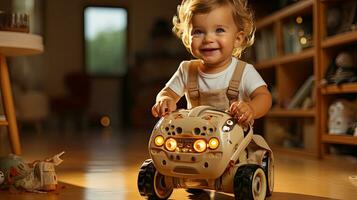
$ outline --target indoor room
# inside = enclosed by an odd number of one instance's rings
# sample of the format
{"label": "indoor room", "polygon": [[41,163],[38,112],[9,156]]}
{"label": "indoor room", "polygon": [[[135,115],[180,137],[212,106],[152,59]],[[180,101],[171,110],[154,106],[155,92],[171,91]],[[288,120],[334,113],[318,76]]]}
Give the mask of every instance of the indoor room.
{"label": "indoor room", "polygon": [[295,200],[356,199],[357,193],[357,2],[352,0],[171,0],[0,0],[0,199],[18,200],[107,199],[213,199],[217,200],[250,199]]}

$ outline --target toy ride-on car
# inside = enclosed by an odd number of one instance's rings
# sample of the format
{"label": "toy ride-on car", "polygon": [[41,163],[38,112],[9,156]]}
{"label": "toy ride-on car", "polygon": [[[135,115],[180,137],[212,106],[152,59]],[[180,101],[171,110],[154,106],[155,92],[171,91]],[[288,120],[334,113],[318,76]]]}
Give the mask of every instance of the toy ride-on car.
{"label": "toy ride-on car", "polygon": [[233,193],[236,199],[248,199],[261,200],[272,194],[273,189],[274,175],[273,171],[274,165],[273,153],[266,142],[261,136],[253,134],[252,127],[244,128],[237,124],[236,120],[226,113],[207,106],[201,106],[188,110],[178,110],[160,119],[153,129],[149,143],[149,151],[151,159],[145,160],[140,169],[138,177],[138,188],[141,195],[153,199],[168,199],[174,188],[199,189],[208,189],[220,192]]}

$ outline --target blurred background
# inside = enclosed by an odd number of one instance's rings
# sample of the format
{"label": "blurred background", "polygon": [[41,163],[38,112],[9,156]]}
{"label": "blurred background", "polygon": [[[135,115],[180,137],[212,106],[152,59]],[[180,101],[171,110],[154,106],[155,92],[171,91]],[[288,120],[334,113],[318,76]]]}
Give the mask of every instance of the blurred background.
{"label": "blurred background", "polygon": [[[1,0],[0,5],[0,12],[27,13],[29,17],[29,32],[43,36],[44,46],[44,54],[32,56],[8,58],[8,63],[10,67],[16,111],[20,127],[32,129],[32,125],[38,130],[45,128],[81,128],[101,126],[101,120],[108,124],[113,128],[133,127],[140,128],[152,127],[155,120],[151,117],[150,110],[155,100],[155,96],[176,69],[181,60],[191,58],[179,39],[172,34],[172,17],[175,13],[178,0],[152,0],[148,1],[130,0],[71,0],[55,1],[33,0]],[[278,4],[271,4],[276,6],[268,9],[265,5],[264,13],[279,8]],[[250,1],[250,3],[259,6],[258,1]],[[256,16],[264,14],[258,10]]]}
{"label": "blurred background", "polygon": [[[31,161],[66,150],[68,155],[60,175],[62,182],[72,184],[67,191],[71,196],[73,185],[80,186],[80,195],[86,189],[90,198],[99,189],[98,198],[102,198],[103,193],[116,198],[118,194],[132,196],[134,200],[139,196],[135,182],[138,168],[147,156],[147,143],[152,129],[157,120],[150,115],[156,96],[183,60],[192,58],[180,41],[171,31],[173,16],[181,0],[0,0],[0,18],[5,13],[26,13],[27,28],[15,28],[11,31],[27,32],[42,36],[44,48],[43,54],[19,57],[7,57],[18,125],[25,157]],[[255,133],[263,135],[274,151],[277,160],[276,199],[304,199],[296,194],[310,194],[305,199],[317,199],[321,197],[337,199],[353,199],[356,195],[356,184],[357,126],[357,2],[353,0],[272,0],[267,1],[249,0],[249,6],[253,8],[257,24],[255,44],[243,53],[243,60],[253,63],[268,85],[273,97],[273,107],[267,115],[254,123]],[[6,125],[0,128],[0,154],[9,153]],[[340,154],[350,156],[345,159],[331,160],[329,156]],[[184,97],[179,103],[178,108],[186,107]],[[116,180],[126,180],[121,183]]]}

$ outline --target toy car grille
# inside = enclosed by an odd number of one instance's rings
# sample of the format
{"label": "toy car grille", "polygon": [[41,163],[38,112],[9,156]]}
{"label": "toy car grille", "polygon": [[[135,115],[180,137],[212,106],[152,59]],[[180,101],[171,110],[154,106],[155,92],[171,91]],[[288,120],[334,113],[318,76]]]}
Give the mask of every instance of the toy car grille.
{"label": "toy car grille", "polygon": [[189,138],[176,138],[177,144],[177,145],[179,152],[184,153],[196,153],[196,152],[193,147],[193,145],[196,140],[197,139]]}
{"label": "toy car grille", "polygon": [[[201,127],[196,127],[190,132],[195,135],[200,135],[204,136],[215,133],[216,132],[216,128],[212,126],[199,126]],[[183,134],[185,133],[182,127],[173,125],[165,125],[163,129],[163,133],[165,133],[168,135],[178,135]]]}

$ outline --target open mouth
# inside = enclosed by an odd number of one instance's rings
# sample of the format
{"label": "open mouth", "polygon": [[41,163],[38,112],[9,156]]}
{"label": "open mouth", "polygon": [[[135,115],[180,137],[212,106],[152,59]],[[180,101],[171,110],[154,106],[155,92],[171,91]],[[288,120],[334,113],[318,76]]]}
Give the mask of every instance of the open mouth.
{"label": "open mouth", "polygon": [[205,49],[200,49],[200,52],[203,54],[209,55],[214,53],[220,49],[217,48],[203,48]]}
{"label": "open mouth", "polygon": [[205,49],[200,49],[200,51],[205,52],[210,52],[215,51],[220,49],[217,48],[203,48]]}

